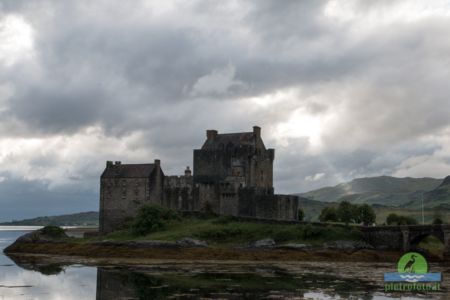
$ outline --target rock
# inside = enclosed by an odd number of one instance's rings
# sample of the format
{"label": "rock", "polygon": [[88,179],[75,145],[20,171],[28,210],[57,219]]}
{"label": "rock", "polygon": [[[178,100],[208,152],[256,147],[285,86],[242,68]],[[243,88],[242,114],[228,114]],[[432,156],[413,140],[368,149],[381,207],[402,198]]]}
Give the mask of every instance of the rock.
{"label": "rock", "polygon": [[[16,239],[16,241],[4,249],[4,253],[9,253],[13,252],[17,249],[23,244],[38,243],[63,243],[68,237],[64,231],[61,228],[53,226],[48,226],[25,234]],[[54,230],[56,227],[56,233]]]}
{"label": "rock", "polygon": [[276,248],[279,249],[296,250],[306,251],[314,249],[313,248],[313,246],[309,244],[301,244],[289,243],[291,244],[286,244],[277,246]]}
{"label": "rock", "polygon": [[323,248],[336,250],[349,251],[351,252],[360,250],[365,249],[374,249],[374,247],[362,241],[341,240],[337,240],[339,241],[327,242],[323,244]]}
{"label": "rock", "polygon": [[255,248],[270,248],[275,246],[276,244],[274,240],[269,238],[267,239],[258,240],[250,244],[250,247]]}
{"label": "rock", "polygon": [[178,240],[176,243],[181,246],[190,247],[208,247],[208,246],[207,242],[191,238],[185,238]]}
{"label": "rock", "polygon": [[45,231],[45,226],[44,228],[27,233],[19,237],[16,241],[16,242],[21,243],[27,243],[48,242],[52,242],[67,238],[69,237],[62,231],[55,235],[49,234]]}

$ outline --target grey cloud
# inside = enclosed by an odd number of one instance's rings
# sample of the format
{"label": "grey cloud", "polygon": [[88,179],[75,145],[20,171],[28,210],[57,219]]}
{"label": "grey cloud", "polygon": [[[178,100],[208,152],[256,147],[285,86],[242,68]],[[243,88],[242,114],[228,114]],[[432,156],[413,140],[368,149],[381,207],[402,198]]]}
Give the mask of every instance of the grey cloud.
{"label": "grey cloud", "polygon": [[[214,128],[222,132],[248,130],[255,124],[262,126],[267,146],[277,148],[275,177],[277,190],[281,192],[304,191],[360,176],[392,174],[405,159],[419,155],[433,155],[442,145],[419,142],[426,137],[443,137],[448,127],[449,103],[448,68],[450,44],[447,38],[450,18],[432,16],[412,22],[396,19],[394,23],[378,23],[372,28],[355,28],[353,22],[339,22],[324,14],[329,1],[239,1],[236,7],[207,1],[179,3],[179,10],[160,17],[141,2],[77,1],[5,1],[0,2],[0,16],[11,13],[21,15],[34,27],[36,56],[32,63],[26,61],[0,71],[0,84],[11,84],[17,92],[7,101],[6,111],[0,111],[0,136],[21,138],[63,136],[69,140],[88,127],[99,126],[107,137],[118,137],[118,143],[127,143],[124,151],[141,150],[150,162],[157,157],[162,159],[166,173],[175,174],[192,163],[192,149],[202,146],[205,129]],[[330,117],[321,133],[322,150],[310,152],[307,138],[287,138],[288,146],[277,144],[276,127],[286,121],[297,109],[303,109],[311,116]],[[110,154],[100,152],[87,158],[79,156],[83,163],[74,174],[68,174],[76,187],[80,180],[91,190],[78,207],[96,197],[94,190],[105,159],[134,159],[128,154]],[[15,189],[31,187],[42,201],[63,210],[64,205],[73,205],[78,193],[66,186],[59,202],[46,184],[17,179],[0,183],[5,193],[22,204],[20,197],[13,195]],[[392,1],[375,2],[355,1],[349,3],[358,15],[388,11]],[[247,103],[242,98],[265,96],[293,88],[293,93],[275,105],[259,106]],[[33,167],[51,168],[56,161],[36,153]],[[233,72],[217,77],[212,75],[232,67]],[[304,179],[321,173],[326,174],[312,182]],[[125,138],[137,133],[140,139],[130,141]]]}

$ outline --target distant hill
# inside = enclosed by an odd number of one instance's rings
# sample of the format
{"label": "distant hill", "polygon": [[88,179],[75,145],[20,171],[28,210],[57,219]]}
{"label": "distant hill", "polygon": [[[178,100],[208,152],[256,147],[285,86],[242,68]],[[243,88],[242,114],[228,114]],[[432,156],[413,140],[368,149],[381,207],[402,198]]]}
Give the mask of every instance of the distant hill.
{"label": "distant hill", "polygon": [[8,222],[0,223],[0,225],[14,225],[18,226],[22,225],[35,226],[45,226],[49,225],[64,226],[98,226],[99,222],[99,212],[83,212],[81,213],[69,214],[65,215],[55,216],[50,216],[38,217],[30,219],[20,220],[13,220],[12,222]]}
{"label": "distant hill", "polygon": [[[387,176],[381,176],[379,177],[361,178],[355,179],[349,182],[339,184],[333,187],[327,187],[305,193],[298,195],[310,199],[325,202],[339,202],[345,200],[354,203],[359,203],[378,204],[390,206],[398,206],[416,208],[418,203],[421,205],[421,198],[423,193],[425,207],[430,208],[444,203],[450,199],[450,177],[444,186],[445,180],[430,178],[399,178]],[[440,200],[436,201],[438,195]]]}
{"label": "distant hill", "polygon": [[[394,213],[401,215],[413,217],[420,223],[422,219],[422,215],[420,207],[416,208],[410,208],[390,206],[378,204],[373,204],[372,206],[375,211],[377,218],[376,223],[381,224],[386,223],[386,218],[389,214]],[[323,208],[328,207],[338,207],[339,203],[337,202],[323,202],[300,197],[299,206],[305,213],[305,221],[318,221],[318,218]],[[450,205],[446,206],[441,206],[433,208],[425,208],[424,213],[424,220],[427,224],[433,221],[437,212],[439,213],[444,222],[449,223],[450,221]]]}
{"label": "distant hill", "polygon": [[[425,193],[423,197],[424,202],[424,206],[429,207],[434,207],[444,209],[450,209],[450,176],[447,176],[442,182],[439,186],[432,190]],[[421,208],[422,198],[418,199],[414,199],[404,205],[412,208]]]}

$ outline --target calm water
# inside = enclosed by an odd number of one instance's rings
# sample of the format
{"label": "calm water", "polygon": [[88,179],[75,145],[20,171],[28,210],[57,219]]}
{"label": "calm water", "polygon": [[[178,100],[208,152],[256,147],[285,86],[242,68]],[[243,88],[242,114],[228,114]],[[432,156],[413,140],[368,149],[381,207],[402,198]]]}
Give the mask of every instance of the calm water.
{"label": "calm water", "polygon": [[[395,268],[391,263],[350,263],[308,262],[272,263],[268,262],[233,264],[218,263],[167,263],[155,261],[152,265],[134,267],[114,266],[92,267],[80,265],[44,265],[37,263],[15,263],[0,252],[0,300],[13,299],[138,299],[450,299],[446,292],[424,295],[384,294],[382,280],[384,272],[393,272]],[[30,228],[0,229],[0,251],[19,236],[27,232]],[[448,284],[445,280],[450,277],[450,265],[432,264],[433,272],[443,272],[444,278],[443,287],[448,289]]]}

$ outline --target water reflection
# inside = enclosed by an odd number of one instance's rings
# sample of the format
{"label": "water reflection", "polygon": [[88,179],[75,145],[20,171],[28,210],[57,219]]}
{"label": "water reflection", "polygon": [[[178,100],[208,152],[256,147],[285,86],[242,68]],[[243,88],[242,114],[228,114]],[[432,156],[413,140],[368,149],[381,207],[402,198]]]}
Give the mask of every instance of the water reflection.
{"label": "water reflection", "polygon": [[[183,273],[149,273],[145,270],[138,272],[121,269],[98,268],[97,275],[97,300],[118,299],[196,299],[200,298],[217,299],[262,299],[266,298],[277,299],[304,299],[306,293],[311,290],[327,290],[328,297],[346,299],[353,297],[357,299],[373,299],[370,290],[375,290],[370,284],[362,283],[356,280],[343,281],[331,276],[297,276],[274,269],[266,269],[266,274],[257,273],[194,273],[189,274]],[[317,292],[311,299],[320,299],[321,295],[325,297],[325,292]]]}
{"label": "water reflection", "polygon": [[[35,257],[25,256],[8,258],[0,253],[0,300],[13,299],[93,299],[101,300],[112,299],[277,299],[370,299],[378,300],[387,299],[447,299],[446,290],[439,294],[420,295],[394,294],[383,294],[382,273],[392,271],[392,264],[349,263],[311,262],[261,262],[225,264],[218,262],[203,262],[189,263],[156,261],[150,265],[129,267],[125,266],[114,266],[92,267],[64,263],[53,258],[49,263]],[[0,250],[24,232],[0,232]],[[450,265],[434,264],[432,270],[443,273],[444,280],[450,276]],[[444,282],[442,286],[448,290],[448,283]]]}
{"label": "water reflection", "polygon": [[[422,295],[387,295],[383,293],[381,281],[369,280],[367,276],[358,264],[354,264],[348,268],[354,270],[355,274],[339,275],[333,267],[327,268],[326,264],[312,263],[308,265],[295,263],[276,265],[278,264],[217,264],[205,263],[189,264],[165,263],[159,262],[152,265],[128,267],[104,267],[92,268],[81,266],[68,266],[61,264],[42,265],[32,261],[14,258],[18,266],[25,268],[15,276],[9,276],[9,283],[15,287],[15,293],[7,294],[14,299],[23,299],[15,296],[32,295],[34,299],[95,299],[99,300],[120,299],[360,299],[365,300],[376,299],[446,299],[446,293]],[[378,278],[384,269],[371,271]],[[342,264],[337,268],[344,268]]]}

